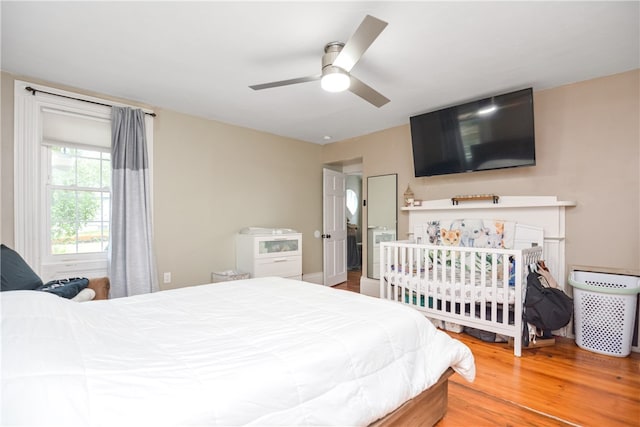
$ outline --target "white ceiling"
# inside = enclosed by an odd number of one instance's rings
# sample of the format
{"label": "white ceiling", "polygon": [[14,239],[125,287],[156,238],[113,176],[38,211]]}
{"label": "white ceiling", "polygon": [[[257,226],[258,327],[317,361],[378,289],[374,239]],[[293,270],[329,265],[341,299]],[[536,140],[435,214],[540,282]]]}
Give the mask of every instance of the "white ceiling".
{"label": "white ceiling", "polygon": [[[639,1],[624,2],[228,2],[2,2],[1,68],[11,73],[28,76],[314,143],[325,143],[357,136],[408,123],[410,116],[465,101],[531,86],[535,91],[640,67]],[[324,45],[331,41],[347,41],[367,13],[390,23],[351,72],[391,100],[379,110],[350,92],[334,94],[322,91],[319,81],[259,91],[252,91],[248,85],[319,74]]]}

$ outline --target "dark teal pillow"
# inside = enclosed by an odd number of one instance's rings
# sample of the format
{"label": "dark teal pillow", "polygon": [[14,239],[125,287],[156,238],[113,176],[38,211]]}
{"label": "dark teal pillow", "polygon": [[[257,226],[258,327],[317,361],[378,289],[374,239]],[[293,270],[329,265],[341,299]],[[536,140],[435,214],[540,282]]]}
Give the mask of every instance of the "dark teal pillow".
{"label": "dark teal pillow", "polygon": [[34,290],[43,284],[41,279],[31,268],[18,253],[1,243],[0,248],[1,253],[0,262],[0,277],[1,275],[0,291],[23,290]]}
{"label": "dark teal pillow", "polygon": [[75,297],[78,293],[88,286],[89,279],[85,278],[67,278],[69,279],[54,280],[46,283],[35,290],[49,292],[55,294],[61,297],[70,299]]}

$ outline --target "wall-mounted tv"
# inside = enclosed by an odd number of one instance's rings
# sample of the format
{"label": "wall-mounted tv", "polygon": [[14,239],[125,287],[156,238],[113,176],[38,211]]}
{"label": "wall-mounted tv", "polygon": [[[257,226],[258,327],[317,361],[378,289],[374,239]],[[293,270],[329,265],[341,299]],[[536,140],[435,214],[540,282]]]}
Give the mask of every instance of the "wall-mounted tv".
{"label": "wall-mounted tv", "polygon": [[410,122],[415,176],[420,177],[535,165],[535,146],[532,87],[521,90],[486,98],[439,110],[410,117]]}

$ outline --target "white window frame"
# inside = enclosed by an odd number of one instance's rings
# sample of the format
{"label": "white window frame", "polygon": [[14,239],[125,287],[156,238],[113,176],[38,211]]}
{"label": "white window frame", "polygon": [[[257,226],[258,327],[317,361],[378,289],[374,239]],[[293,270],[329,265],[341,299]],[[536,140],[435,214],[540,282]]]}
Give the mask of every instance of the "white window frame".
{"label": "white window frame", "polygon": [[[80,149],[91,150],[98,152],[110,152],[109,148],[98,146],[75,144],[48,140],[42,142],[41,146],[42,154],[41,158],[42,164],[41,171],[43,172],[41,186],[42,195],[41,199],[43,204],[43,212],[50,213],[51,206],[50,191],[51,159],[51,152],[50,148],[53,146],[63,146]],[[46,266],[52,266],[61,262],[67,263],[75,261],[73,260],[88,262],[105,259],[105,253],[76,253],[67,255],[59,254],[51,254],[51,220],[50,215],[43,215],[42,222],[42,231],[41,238],[43,239],[42,252],[42,264],[46,270]],[[98,192],[103,192],[105,188],[100,189],[94,188],[89,191]],[[109,185],[109,194],[111,192]]]}
{"label": "white window frame", "polygon": [[[111,108],[74,99],[63,98],[65,96],[88,101],[120,106],[130,106],[124,104],[111,102],[106,100],[44,86],[28,82],[16,80],[14,87],[14,247],[44,281],[74,276],[95,277],[107,275],[107,253],[100,253],[89,256],[85,254],[58,256],[53,260],[48,259],[43,255],[48,253],[45,225],[47,221],[47,215],[43,184],[47,178],[42,176],[46,170],[43,156],[46,151],[42,149],[42,110],[46,108],[103,119],[111,119]],[[150,173],[149,177],[153,177],[153,118],[145,114],[145,122]],[[25,89],[29,86],[37,90],[35,95]],[[151,181],[151,198],[153,207],[153,185]],[[62,96],[50,95],[39,91],[48,92]],[[149,114],[153,111],[143,110]]]}

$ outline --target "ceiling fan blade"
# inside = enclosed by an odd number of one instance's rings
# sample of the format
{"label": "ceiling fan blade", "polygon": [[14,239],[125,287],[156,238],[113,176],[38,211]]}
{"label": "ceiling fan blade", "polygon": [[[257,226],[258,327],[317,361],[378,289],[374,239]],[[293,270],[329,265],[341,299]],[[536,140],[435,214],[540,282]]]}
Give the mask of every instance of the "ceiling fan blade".
{"label": "ceiling fan blade", "polygon": [[349,89],[351,92],[357,95],[366,101],[379,108],[389,102],[390,100],[372,88],[353,76],[350,76],[351,81]]}
{"label": "ceiling fan blade", "polygon": [[321,74],[317,75],[304,77],[285,80],[267,83],[255,85],[250,85],[249,87],[254,90],[259,90],[277,87],[295,84],[309,82],[321,79]]}
{"label": "ceiling fan blade", "polygon": [[374,17],[367,15],[355,32],[345,44],[340,53],[333,62],[333,65],[342,68],[349,73],[361,57],[388,24],[388,23]]}

